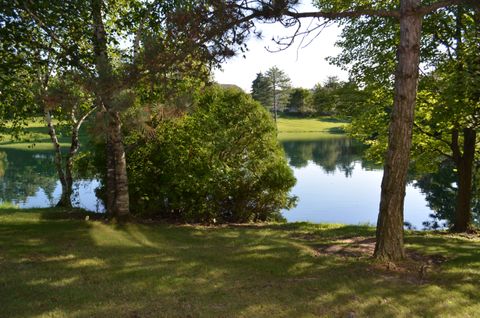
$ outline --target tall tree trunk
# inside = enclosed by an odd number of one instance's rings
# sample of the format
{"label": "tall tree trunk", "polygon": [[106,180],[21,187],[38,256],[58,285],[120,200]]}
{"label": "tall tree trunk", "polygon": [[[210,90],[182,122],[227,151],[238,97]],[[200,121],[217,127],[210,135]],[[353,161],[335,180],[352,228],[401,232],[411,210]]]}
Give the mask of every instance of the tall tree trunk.
{"label": "tall tree trunk", "polygon": [[105,152],[106,150],[106,167],[107,171],[106,178],[106,210],[109,217],[115,217],[115,186],[116,182],[115,171],[115,159],[112,142],[108,132],[107,134]]}
{"label": "tall tree trunk", "polygon": [[[451,148],[455,165],[457,169],[457,193],[454,220],[452,230],[455,232],[468,232],[472,221],[471,208],[473,163],[475,154],[475,145],[476,133],[474,129],[470,128],[463,128],[463,147],[459,146],[459,129],[453,129],[452,133]],[[458,5],[456,15],[456,31],[455,35],[456,41],[456,69],[457,73],[456,80],[456,88],[457,100],[461,101],[465,100],[466,95],[465,86],[465,47],[463,41],[463,32],[464,28],[463,17],[464,12],[463,7]],[[460,107],[463,105],[457,105]]]}
{"label": "tall tree trunk", "polygon": [[125,152],[122,137],[120,115],[118,112],[114,111],[110,113],[110,120],[111,126],[109,130],[109,136],[111,139],[111,143],[115,167],[115,193],[114,212],[117,219],[122,222],[128,220],[129,216],[129,202],[128,181]]}
{"label": "tall tree trunk", "polygon": [[47,110],[44,111],[45,119],[47,123],[49,136],[54,147],[55,155],[55,166],[58,174],[62,189],[62,191],[60,199],[56,206],[59,207],[72,207],[71,198],[71,186],[69,187],[68,181],[63,169],[63,160],[62,156],[61,149],[52,119],[50,112]]}
{"label": "tall tree trunk", "polygon": [[419,67],[420,44],[422,24],[422,16],[415,13],[416,9],[420,4],[420,0],[402,0],[400,7],[400,42],[397,53],[398,62],[395,77],[395,93],[393,109],[389,130],[389,141],[381,189],[381,199],[376,234],[376,243],[374,257],[378,259],[393,261],[405,258],[404,245],[404,232],[403,227],[404,217],[403,213],[405,192],[412,140],[412,133]]}
{"label": "tall tree trunk", "polygon": [[110,126],[109,125],[110,118],[105,108],[101,102],[97,101],[100,104],[96,107],[101,107],[104,120],[104,128],[106,132],[105,154],[106,162],[106,198],[105,202],[106,212],[109,217],[115,217],[115,186],[116,182],[115,171],[115,158],[113,148],[113,144],[110,135],[111,135],[108,131]]}
{"label": "tall tree trunk", "polygon": [[473,165],[474,161],[476,141],[476,133],[474,129],[470,128],[465,128],[463,131],[463,154],[461,154],[458,144],[458,131],[454,131],[452,135],[452,148],[454,156],[453,155],[457,171],[458,182],[457,184],[458,188],[455,211],[454,224],[452,230],[455,232],[466,232],[470,229],[472,220],[471,206],[472,192]]}
{"label": "tall tree trunk", "polygon": [[[107,45],[107,39],[102,17],[102,12],[103,0],[91,0],[93,22],[94,32],[93,37],[96,69],[98,73],[97,94],[106,110],[108,118],[107,133],[107,190],[107,212],[109,208],[112,214],[120,221],[126,220],[129,216],[128,181],[126,168],[125,153],[122,141],[120,113],[114,109],[112,101],[116,88],[111,62],[108,56]],[[111,152],[112,158],[109,157]]]}

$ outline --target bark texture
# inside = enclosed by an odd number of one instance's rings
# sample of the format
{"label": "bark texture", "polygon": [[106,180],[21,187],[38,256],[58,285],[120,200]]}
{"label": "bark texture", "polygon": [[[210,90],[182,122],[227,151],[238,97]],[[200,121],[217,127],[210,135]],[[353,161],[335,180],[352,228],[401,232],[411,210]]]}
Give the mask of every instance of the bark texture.
{"label": "bark texture", "polygon": [[106,172],[107,170],[106,179],[106,192],[107,190],[106,199],[106,211],[110,218],[115,216],[114,212],[115,208],[115,186],[116,182],[115,171],[115,158],[111,139],[107,134],[105,152],[106,150]]}
{"label": "bark texture", "polygon": [[111,126],[109,129],[109,137],[111,141],[111,146],[113,154],[115,171],[115,187],[114,216],[120,221],[126,221],[129,216],[129,204],[128,181],[125,152],[122,137],[120,115],[118,112],[114,111],[110,113],[110,120]]}
{"label": "bark texture", "polygon": [[422,26],[422,16],[415,11],[420,6],[420,0],[402,0],[400,8],[400,42],[397,52],[398,63],[395,78],[395,94],[392,115],[389,130],[389,140],[381,188],[381,194],[380,209],[377,223],[376,242],[374,257],[378,259],[392,261],[399,260],[405,258],[403,225],[404,219],[403,213],[405,192],[412,140],[412,134],[419,68],[420,43]]}
{"label": "bark texture", "polygon": [[92,15],[94,32],[93,37],[95,60],[96,70],[98,74],[96,89],[96,94],[106,111],[108,125],[106,130],[107,134],[106,138],[107,164],[107,213],[114,216],[117,220],[123,221],[129,218],[129,205],[128,182],[126,167],[125,152],[122,140],[120,113],[114,108],[113,98],[117,88],[116,81],[113,71],[112,65],[108,55],[106,33],[102,17],[103,9],[103,0],[91,0]]}

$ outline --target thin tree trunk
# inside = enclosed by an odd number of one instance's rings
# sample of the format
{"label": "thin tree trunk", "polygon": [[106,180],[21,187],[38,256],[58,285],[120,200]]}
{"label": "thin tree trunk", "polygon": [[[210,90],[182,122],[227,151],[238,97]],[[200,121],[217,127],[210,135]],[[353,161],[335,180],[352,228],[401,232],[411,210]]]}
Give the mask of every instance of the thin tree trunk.
{"label": "thin tree trunk", "polygon": [[415,13],[416,8],[420,5],[420,0],[402,0],[400,10],[400,44],[397,51],[398,61],[395,79],[395,93],[393,109],[389,130],[389,141],[381,189],[380,209],[377,223],[376,242],[374,257],[378,259],[392,261],[399,260],[405,258],[404,243],[404,232],[403,227],[404,217],[403,213],[405,192],[412,140],[412,133],[419,67],[420,44],[422,24],[422,16]]}
{"label": "thin tree trunk", "polygon": [[65,196],[69,198],[70,204],[71,206],[71,197],[73,193],[73,160],[78,151],[80,147],[79,136],[79,131],[83,123],[88,116],[93,113],[96,108],[93,108],[85,114],[77,121],[75,117],[76,108],[74,108],[71,113],[71,117],[73,124],[72,128],[71,143],[68,155],[67,155],[65,167],[65,180],[66,184],[65,191]]}
{"label": "thin tree trunk", "polygon": [[471,209],[472,189],[473,167],[475,154],[476,134],[475,130],[471,128],[467,128],[463,130],[463,154],[461,154],[458,145],[458,131],[454,131],[452,135],[452,148],[454,155],[454,159],[457,170],[458,184],[457,182],[458,189],[456,203],[454,222],[452,230],[455,232],[467,232],[471,229],[472,216]]}
{"label": "thin tree trunk", "polygon": [[277,120],[277,96],[275,80],[274,78],[273,91],[273,102],[274,116],[274,120],[276,126]]}
{"label": "thin tree trunk", "polygon": [[108,56],[106,34],[102,18],[102,0],[91,0],[94,32],[93,36],[96,68],[99,76],[96,89],[96,93],[100,99],[106,110],[106,114],[108,118],[107,133],[107,199],[107,211],[110,211],[119,221],[123,221],[129,217],[128,180],[126,168],[125,153],[122,141],[121,124],[119,112],[113,109],[112,98],[115,91],[115,79],[113,73],[111,62]]}
{"label": "thin tree trunk", "polygon": [[71,198],[71,187],[69,187],[68,179],[63,170],[63,160],[62,156],[61,149],[52,119],[50,112],[47,110],[45,110],[45,120],[46,120],[51,141],[54,147],[55,155],[55,166],[58,174],[62,189],[61,197],[59,201],[56,206],[59,207],[72,207]]}

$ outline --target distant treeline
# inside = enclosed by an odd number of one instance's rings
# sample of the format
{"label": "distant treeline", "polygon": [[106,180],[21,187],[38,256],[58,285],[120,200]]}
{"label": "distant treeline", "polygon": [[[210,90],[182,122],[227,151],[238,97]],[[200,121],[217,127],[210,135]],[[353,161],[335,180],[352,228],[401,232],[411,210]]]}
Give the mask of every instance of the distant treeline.
{"label": "distant treeline", "polygon": [[356,83],[349,81],[340,81],[336,76],[329,76],[325,82],[316,84],[312,89],[291,86],[289,76],[284,72],[275,66],[268,69],[265,73],[259,72],[252,84],[251,93],[252,97],[272,112],[304,116],[330,115],[345,116],[352,116],[358,104],[366,100],[366,93],[358,87]]}

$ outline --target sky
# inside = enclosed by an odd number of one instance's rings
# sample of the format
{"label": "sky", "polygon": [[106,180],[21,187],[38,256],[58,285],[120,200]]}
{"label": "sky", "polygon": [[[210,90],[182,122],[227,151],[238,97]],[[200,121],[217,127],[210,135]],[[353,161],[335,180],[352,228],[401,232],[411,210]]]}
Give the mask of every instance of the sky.
{"label": "sky", "polygon": [[[245,58],[238,55],[224,62],[221,70],[215,70],[214,75],[216,82],[223,84],[234,84],[239,86],[247,92],[250,92],[252,82],[255,78],[257,73],[264,72],[272,66],[276,66],[287,73],[290,78],[293,87],[313,88],[315,84],[324,82],[328,76],[336,76],[343,80],[348,79],[348,73],[330,64],[324,59],[329,56],[336,56],[341,50],[334,45],[341,31],[338,26],[332,25],[324,29],[308,46],[302,47],[310,41],[306,38],[303,44],[300,44],[301,37],[288,49],[278,52],[268,52],[267,47],[271,50],[278,50],[278,46],[272,41],[272,37],[276,37],[293,32],[293,28],[286,30],[281,24],[258,24],[258,29],[262,31],[263,39],[250,38],[247,43],[249,50],[245,54]],[[298,11],[314,11],[313,5],[301,4]],[[307,26],[310,20],[304,20],[303,24]]]}

